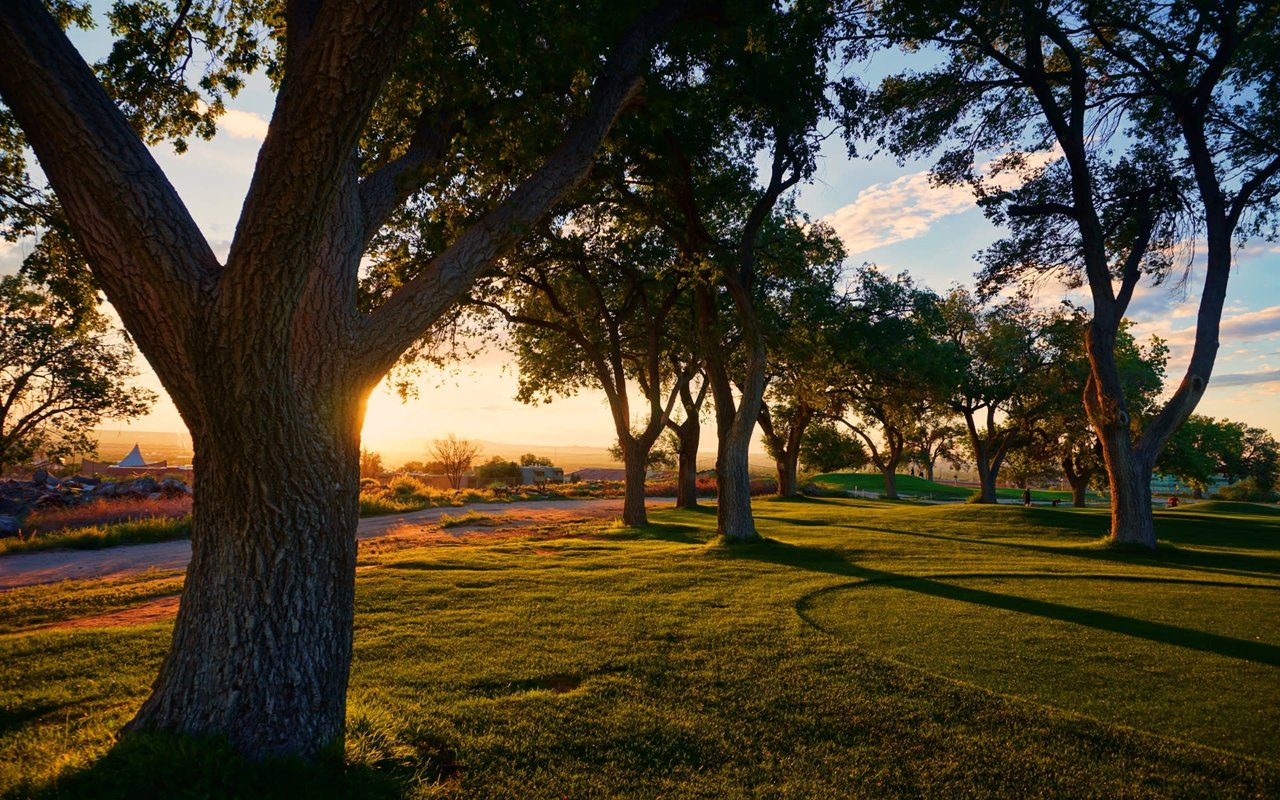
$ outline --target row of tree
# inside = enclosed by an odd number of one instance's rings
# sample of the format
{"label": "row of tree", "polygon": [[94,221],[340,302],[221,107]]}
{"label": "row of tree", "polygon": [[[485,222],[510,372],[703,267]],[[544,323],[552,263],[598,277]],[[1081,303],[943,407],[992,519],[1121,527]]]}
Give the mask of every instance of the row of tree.
{"label": "row of tree", "polygon": [[[151,695],[130,727],[222,734],[245,753],[315,755],[342,738],[352,627],[360,434],[368,392],[406,354],[424,354],[423,339],[464,296],[541,331],[524,339],[530,363],[572,345],[588,365],[563,380],[594,380],[610,394],[626,459],[638,461],[675,414],[698,400],[683,378],[700,370],[715,409],[720,532],[729,542],[757,539],[748,498],[747,450],[770,388],[790,381],[770,331],[776,309],[806,309],[809,288],[840,261],[838,241],[794,211],[794,191],[813,177],[821,144],[833,135],[905,156],[939,153],[937,180],[973,185],[987,211],[1012,234],[985,254],[984,285],[995,291],[1046,272],[1089,287],[1085,412],[1100,442],[1113,500],[1113,538],[1154,546],[1148,481],[1158,453],[1199,402],[1211,375],[1234,246],[1245,234],[1269,231],[1279,188],[1277,6],[1258,2],[1020,0],[901,3],[670,0],[651,8],[556,0],[428,5],[392,0],[357,3],[117,3],[109,13],[115,47],[99,65],[86,65],[62,29],[94,22],[82,4],[13,0],[0,17],[1,206],[7,237],[43,233],[33,271],[62,286],[103,289],[193,434],[199,500],[193,514],[193,556],[171,647]],[[227,258],[218,260],[146,145],[213,133],[225,98],[261,67],[278,83],[276,105]],[[1169,276],[1190,241],[1202,241],[1207,262],[1193,353],[1174,397],[1139,422],[1123,383],[1122,320],[1139,280]],[[937,336],[866,354],[880,382],[858,371],[839,401],[884,425],[883,392],[915,392],[901,370]],[[988,474],[1008,452],[997,418],[1024,411],[982,379],[962,402]],[[920,67],[867,87],[854,78],[873,49],[929,50]],[[576,312],[594,307],[629,322],[627,338],[576,323]],[[890,331],[902,315],[860,314],[859,327]],[[643,340],[683,326],[676,348],[641,347]],[[781,451],[793,445],[787,421],[767,411]],[[627,404],[633,381],[647,408],[635,415]],[[29,174],[27,152],[39,159],[47,185]],[[530,372],[530,398],[554,385]],[[805,350],[807,322],[784,337]]]}

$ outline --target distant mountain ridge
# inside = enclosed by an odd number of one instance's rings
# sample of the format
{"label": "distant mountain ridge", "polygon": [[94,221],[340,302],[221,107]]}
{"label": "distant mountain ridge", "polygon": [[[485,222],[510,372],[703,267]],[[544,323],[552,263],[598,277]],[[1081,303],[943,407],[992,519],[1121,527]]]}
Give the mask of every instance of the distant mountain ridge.
{"label": "distant mountain ridge", "polygon": [[[192,462],[193,448],[190,436],[184,432],[168,432],[97,429],[99,460],[113,462],[124,457],[136,443],[147,461],[166,460],[173,464],[187,464]],[[622,466],[610,457],[607,448],[577,445],[533,444],[511,443],[472,439],[481,449],[477,460],[485,461],[495,456],[517,461],[522,454],[531,453],[550,458],[555,465],[570,471],[589,467],[612,468]],[[429,461],[430,439],[408,440],[393,446],[369,447],[382,456],[384,465],[393,470],[408,461]],[[699,455],[699,469],[709,469],[714,465],[715,451],[702,451]],[[752,465],[768,466],[771,462],[763,453],[751,453]]]}

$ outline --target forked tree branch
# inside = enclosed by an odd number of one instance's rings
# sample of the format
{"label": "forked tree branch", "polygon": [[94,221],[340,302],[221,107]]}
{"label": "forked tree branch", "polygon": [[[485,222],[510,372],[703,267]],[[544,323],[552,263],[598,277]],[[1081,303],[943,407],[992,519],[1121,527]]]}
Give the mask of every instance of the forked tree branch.
{"label": "forked tree branch", "polygon": [[608,60],[593,90],[589,111],[572,125],[561,142],[540,167],[503,202],[478,220],[426,266],[421,274],[397,290],[381,307],[365,317],[356,341],[356,357],[367,381],[372,382],[382,375],[427,327],[457,301],[485,268],[525,237],[533,225],[561,196],[587,176],[599,145],[621,111],[640,86],[639,72],[653,47],[684,9],[683,0],[673,0],[641,18],[629,29]]}

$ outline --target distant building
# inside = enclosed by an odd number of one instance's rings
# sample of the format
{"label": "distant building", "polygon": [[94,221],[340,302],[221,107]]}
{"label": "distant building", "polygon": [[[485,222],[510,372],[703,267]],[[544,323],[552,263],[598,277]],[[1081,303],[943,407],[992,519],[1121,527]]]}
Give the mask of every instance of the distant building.
{"label": "distant building", "polygon": [[135,445],[125,457],[112,465],[83,458],[80,473],[89,476],[97,475],[109,477],[127,477],[146,474],[156,476],[173,475],[189,481],[193,470],[191,465],[171,466],[164,460],[148,462],[142,456],[139,445]]}
{"label": "distant building", "polygon": [[562,483],[567,482],[563,468],[546,465],[520,466],[522,485],[539,485],[547,483]]}

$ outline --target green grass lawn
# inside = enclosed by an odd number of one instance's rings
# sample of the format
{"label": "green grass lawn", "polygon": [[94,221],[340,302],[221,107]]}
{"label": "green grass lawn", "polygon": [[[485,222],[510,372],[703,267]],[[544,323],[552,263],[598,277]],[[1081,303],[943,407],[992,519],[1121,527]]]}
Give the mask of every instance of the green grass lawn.
{"label": "green grass lawn", "polygon": [[[899,495],[928,499],[965,500],[977,491],[977,486],[963,486],[929,481],[922,478],[899,474],[895,481]],[[878,473],[830,473],[814,476],[813,482],[831,489],[854,490],[879,494],[884,492],[884,475]],[[1071,500],[1071,491],[1032,489],[1032,497],[1035,502],[1050,502],[1055,499],[1069,504]],[[1015,488],[997,488],[997,497],[1022,500],[1023,490]],[[1099,502],[1100,496],[1090,490],[1088,497],[1090,502]]]}
{"label": "green grass lawn", "polygon": [[168,642],[169,623],[131,628],[21,632],[28,625],[117,608],[175,591],[173,578],[151,575],[124,582],[33,587],[0,596],[6,632],[0,639],[0,789],[15,797],[732,797],[1280,797],[1280,517],[1261,506],[1202,506],[1157,512],[1160,551],[1138,556],[1103,547],[1106,513],[1037,507],[920,506],[851,500],[762,501],[756,512],[770,543],[729,548],[712,541],[713,513],[662,510],[642,532],[594,522],[562,530],[572,538],[529,538],[362,554],[345,766],[248,765],[214,743],[150,737],[112,748],[114,732],[141,703]]}

